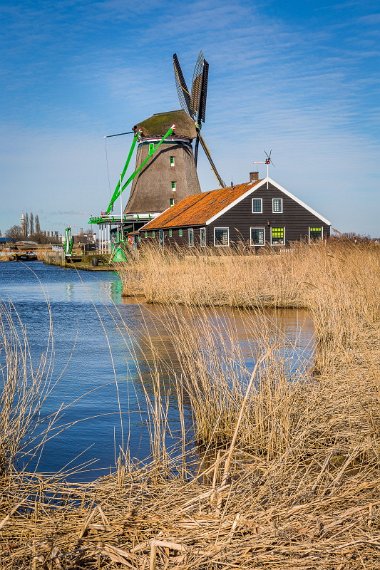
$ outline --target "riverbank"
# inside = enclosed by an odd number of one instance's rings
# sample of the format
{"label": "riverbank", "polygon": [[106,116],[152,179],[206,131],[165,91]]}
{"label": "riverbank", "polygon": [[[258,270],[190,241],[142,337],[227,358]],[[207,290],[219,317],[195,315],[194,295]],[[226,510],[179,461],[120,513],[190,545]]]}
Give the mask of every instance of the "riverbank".
{"label": "riverbank", "polygon": [[[228,257],[204,262],[147,251],[133,269],[125,267],[124,282],[133,273],[148,301],[166,303],[171,322],[167,334],[173,336],[182,372],[169,389],[174,390],[180,409],[184,399],[192,406],[195,438],[208,450],[203,464],[197,457],[195,448],[188,445],[185,432],[179,441],[180,453],[171,456],[165,446],[167,393],[160,379],[159,360],[152,363],[149,380],[155,388],[149,396],[152,440],[152,460],[143,466],[122,454],[115,475],[84,485],[71,485],[60,480],[3,471],[3,492],[0,515],[2,559],[8,568],[52,567],[77,568],[151,568],[212,569],[221,568],[350,569],[377,568],[380,545],[380,464],[380,383],[379,379],[380,341],[378,286],[380,271],[378,248],[321,245],[284,256],[276,255],[241,259]],[[264,312],[256,327],[259,343],[256,362],[263,362],[250,377],[242,376],[242,363],[232,344],[233,333],[215,323],[206,325],[200,305],[225,305],[249,307],[302,305],[308,308],[315,324],[316,353],[313,371],[307,370],[294,383],[286,380],[283,356],[266,324]],[[185,319],[175,310],[176,302],[188,305],[190,313]]]}
{"label": "riverbank", "polygon": [[45,264],[60,267],[66,269],[73,269],[87,271],[115,271],[118,269],[107,261],[109,256],[97,254],[89,255],[74,255],[72,260],[68,260],[63,258],[61,253],[57,254],[47,253],[41,259]]}

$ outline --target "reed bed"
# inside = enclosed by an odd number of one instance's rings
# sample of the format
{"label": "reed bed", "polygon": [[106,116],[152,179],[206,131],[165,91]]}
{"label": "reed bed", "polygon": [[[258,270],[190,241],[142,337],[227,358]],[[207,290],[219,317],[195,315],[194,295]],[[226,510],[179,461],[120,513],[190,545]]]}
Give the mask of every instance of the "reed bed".
{"label": "reed bed", "polygon": [[[3,471],[0,508],[1,568],[51,568],[220,569],[224,568],[349,569],[380,569],[380,452],[379,307],[378,290],[380,259],[377,247],[346,244],[323,244],[311,247],[301,246],[288,254],[254,256],[222,255],[213,260],[210,254],[188,258],[176,253],[145,250],[132,266],[123,269],[126,282],[131,279],[151,302],[167,303],[168,325],[181,368],[168,387],[161,379],[170,369],[170,362],[157,357],[151,370],[155,388],[150,404],[152,423],[152,461],[141,464],[122,454],[115,474],[88,484],[71,484],[61,479],[17,472],[9,466]],[[278,348],[283,342],[281,331],[275,332],[264,307],[269,306],[305,306],[311,313],[315,329],[315,364],[291,380]],[[201,305],[213,304],[256,308],[253,324],[258,338],[253,366],[247,366],[234,340],[233,325],[210,324]],[[182,453],[170,454],[163,443],[168,427],[166,410],[168,391],[175,389],[180,406],[189,405],[192,411],[194,433],[200,447],[187,447],[185,429],[182,430]],[[183,303],[190,307],[186,317],[172,305]]]}

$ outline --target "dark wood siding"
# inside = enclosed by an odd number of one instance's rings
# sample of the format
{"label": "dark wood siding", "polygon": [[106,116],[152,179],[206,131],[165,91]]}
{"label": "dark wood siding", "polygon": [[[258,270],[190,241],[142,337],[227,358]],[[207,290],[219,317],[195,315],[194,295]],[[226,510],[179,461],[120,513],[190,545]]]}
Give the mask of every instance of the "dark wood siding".
{"label": "dark wood siding", "polygon": [[[327,238],[330,234],[330,227],[306,209],[273,185],[269,184],[269,187],[263,186],[221,216],[207,227],[207,244],[211,246],[214,244],[214,227],[230,227],[230,245],[237,242],[244,241],[250,243],[250,227],[265,227],[265,241],[270,242],[270,227],[285,227],[285,243],[308,239],[309,227],[323,227],[323,236]],[[283,213],[272,213],[272,198],[283,198]],[[252,213],[252,198],[262,198],[263,213]]]}
{"label": "dark wood siding", "polygon": [[[164,246],[176,246],[174,245],[182,246],[189,246],[188,227],[184,227],[182,230],[182,236],[180,236],[180,228],[173,228],[171,237],[169,233],[170,230],[166,229],[164,231]],[[148,233],[148,237],[145,237],[145,233],[143,230],[141,233],[141,243],[152,243],[159,244],[159,230],[155,230],[155,238],[152,237],[152,233],[151,229]],[[200,247],[200,228],[194,225],[194,246]]]}

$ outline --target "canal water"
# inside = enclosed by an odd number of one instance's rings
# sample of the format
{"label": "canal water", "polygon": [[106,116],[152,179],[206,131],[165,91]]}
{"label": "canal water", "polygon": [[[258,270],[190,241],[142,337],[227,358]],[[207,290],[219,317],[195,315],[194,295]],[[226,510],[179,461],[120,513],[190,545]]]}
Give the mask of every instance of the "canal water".
{"label": "canal water", "polygon": [[[0,262],[0,302],[7,306],[25,330],[29,341],[32,365],[36,368],[48,345],[49,327],[52,321],[54,346],[49,357],[53,368],[51,380],[52,389],[42,408],[39,418],[48,422],[56,411],[60,410],[51,439],[47,440],[40,452],[29,460],[28,468],[46,472],[66,471],[72,479],[89,480],[112,469],[121,446],[133,457],[144,460],[149,454],[149,409],[146,398],[153,400],[155,375],[158,362],[165,365],[160,370],[164,386],[168,387],[176,374],[180,377],[182,372],[176,348],[176,338],[170,323],[173,318],[169,308],[147,305],[136,299],[123,299],[121,283],[115,272],[85,272],[45,265],[39,262]],[[313,352],[313,330],[311,321],[305,312],[292,310],[273,313],[268,321],[273,328],[283,332],[283,342],[278,351],[289,361],[288,372],[291,378],[310,365]],[[237,343],[239,355],[248,371],[254,367],[254,354],[258,340],[251,327],[252,315],[219,309],[208,309],[202,312],[202,324],[205,320],[224,340],[222,350],[226,350],[226,341]],[[168,401],[168,415],[171,431],[169,443],[174,443],[180,425],[176,399],[173,394]],[[177,309],[193,331],[199,327],[200,343],[204,332],[196,316],[184,309]],[[185,417],[190,418],[190,410],[185,399]],[[4,366],[0,345],[0,367]],[[228,332],[233,329],[233,340]]]}

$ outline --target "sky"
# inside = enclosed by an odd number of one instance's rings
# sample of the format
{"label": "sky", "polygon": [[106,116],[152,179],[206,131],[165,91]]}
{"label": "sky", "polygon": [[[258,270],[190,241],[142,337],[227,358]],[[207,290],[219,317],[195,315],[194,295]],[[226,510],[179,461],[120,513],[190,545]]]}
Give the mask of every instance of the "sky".
{"label": "sky", "polygon": [[[262,161],[271,148],[274,165],[269,176],[332,222],[334,229],[380,237],[380,6],[378,0],[347,1],[211,0],[196,1],[62,0],[56,3],[43,0],[0,0],[0,231],[19,223],[22,211],[38,214],[42,229],[62,231],[69,224],[75,232],[87,227],[88,218],[106,208],[131,144],[130,135],[104,140],[105,135],[126,131],[152,114],[179,108],[172,65],[172,54],[176,51],[189,83],[198,53],[202,49],[210,65],[206,122],[202,131],[223,179],[229,184],[247,181],[256,161]],[[198,164],[202,191],[219,186],[202,153]]]}

